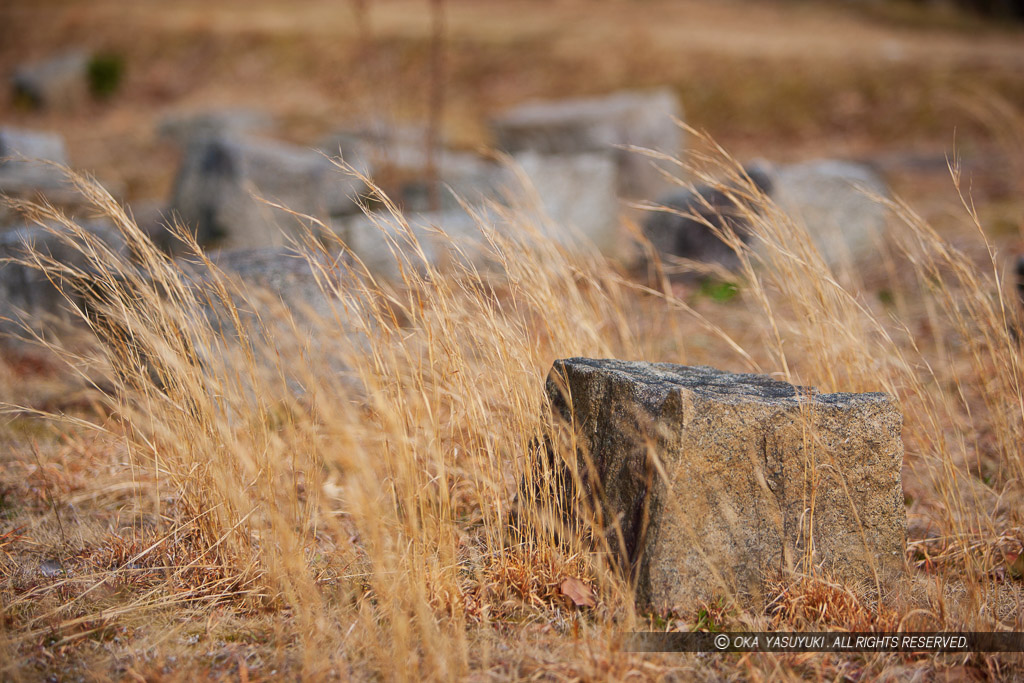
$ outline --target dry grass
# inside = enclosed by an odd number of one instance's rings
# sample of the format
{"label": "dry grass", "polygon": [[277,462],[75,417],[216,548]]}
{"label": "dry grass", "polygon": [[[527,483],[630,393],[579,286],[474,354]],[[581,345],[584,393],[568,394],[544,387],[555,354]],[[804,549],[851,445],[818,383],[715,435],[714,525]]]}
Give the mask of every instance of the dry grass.
{"label": "dry grass", "polygon": [[[422,258],[411,232],[395,240],[401,282],[379,283],[355,261],[311,239],[299,246],[330,307],[327,315],[295,311],[267,300],[195,253],[210,275],[202,284],[154,248],[108,195],[83,178],[76,185],[98,211],[112,217],[133,249],[127,257],[105,248],[49,206],[19,204],[32,219],[61,223],[89,265],[77,270],[37,257],[35,265],[69,282],[90,281],[95,303],[80,316],[102,342],[45,344],[66,369],[35,372],[82,389],[88,400],[58,411],[27,404],[8,386],[10,452],[0,465],[0,564],[4,571],[0,659],[5,677],[231,678],[626,678],[853,678],[939,674],[1020,675],[1019,656],[790,655],[644,656],[619,652],[620,633],[635,628],[1022,629],[1020,572],[1024,405],[1020,314],[1003,265],[965,201],[967,224],[989,259],[978,262],[958,251],[900,202],[891,202],[894,229],[871,266],[832,272],[801,228],[739,178],[736,164],[706,140],[707,155],[695,155],[697,177],[731,177],[739,185],[760,245],[752,251],[733,239],[744,263],[739,297],[722,305],[662,281],[656,288],[637,284],[596,254],[563,249],[526,224],[508,232],[481,227],[488,246],[487,267],[456,259],[440,270]],[[826,390],[885,390],[897,396],[905,413],[905,485],[911,530],[906,580],[887,587],[842,585],[812,571],[779,580],[763,606],[731,595],[676,615],[637,615],[627,587],[584,524],[551,526],[570,500],[515,501],[521,481],[536,491],[550,475],[536,444],[563,443],[545,408],[541,383],[554,358],[575,356],[663,360],[769,372]],[[577,608],[561,589],[567,578],[593,593],[595,607]],[[10,363],[8,374],[32,371]]]}

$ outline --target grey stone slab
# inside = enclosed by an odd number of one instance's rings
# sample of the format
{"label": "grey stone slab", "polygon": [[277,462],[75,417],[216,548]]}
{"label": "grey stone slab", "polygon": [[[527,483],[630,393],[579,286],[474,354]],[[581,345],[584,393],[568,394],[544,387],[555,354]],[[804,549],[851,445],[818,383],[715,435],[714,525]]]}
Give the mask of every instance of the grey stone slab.
{"label": "grey stone slab", "polygon": [[[82,303],[80,281],[64,273],[47,273],[37,267],[22,263],[33,259],[32,254],[36,254],[83,273],[91,272],[90,260],[60,235],[68,233],[62,226],[53,230],[34,225],[27,225],[0,233],[0,319],[0,331],[7,333],[20,333],[23,322],[36,329],[52,318],[66,322],[77,321],[77,316],[70,312],[70,306]],[[120,233],[111,224],[101,221],[81,222],[81,227],[97,236],[117,253],[125,254],[126,246]]]}
{"label": "grey stone slab", "polygon": [[[642,226],[644,236],[662,257],[676,257],[704,263],[711,263],[732,269],[740,265],[738,255],[715,233],[732,231],[745,242],[749,240],[750,232],[747,218],[748,212],[756,212],[755,206],[744,201],[743,194],[731,185],[713,185],[703,184],[690,189],[681,189],[663,197],[657,203],[658,208],[647,215]],[[772,184],[768,175],[756,169],[748,169],[749,178],[763,192],[770,192]]]}

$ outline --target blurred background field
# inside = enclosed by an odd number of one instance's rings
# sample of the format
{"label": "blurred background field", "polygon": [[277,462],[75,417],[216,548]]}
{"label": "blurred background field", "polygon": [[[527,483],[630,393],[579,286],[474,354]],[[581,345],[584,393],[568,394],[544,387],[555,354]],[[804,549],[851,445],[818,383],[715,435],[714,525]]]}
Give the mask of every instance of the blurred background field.
{"label": "blurred background field", "polygon": [[[822,155],[877,159],[904,170],[920,157],[943,176],[942,157],[954,151],[978,162],[979,190],[1005,196],[1012,179],[1005,152],[1024,94],[1020,25],[1007,18],[983,18],[943,5],[879,2],[738,2],[643,1],[566,2],[446,2],[444,133],[455,147],[490,146],[485,118],[522,101],[668,86],[678,92],[688,124],[707,131],[737,158],[761,157],[788,160]],[[312,1],[295,2],[177,2],[165,5],[131,2],[8,2],[0,10],[0,63],[8,76],[18,64],[74,47],[115,55],[124,67],[124,80],[114,96],[85,110],[41,114],[19,108],[8,93],[0,102],[6,123],[59,130],[66,136],[74,164],[123,187],[128,200],[167,194],[175,166],[174,151],[159,143],[154,127],[167,112],[230,106],[265,110],[275,116],[277,135],[308,145],[342,125],[372,118],[421,123],[429,112],[431,5],[427,1]]]}

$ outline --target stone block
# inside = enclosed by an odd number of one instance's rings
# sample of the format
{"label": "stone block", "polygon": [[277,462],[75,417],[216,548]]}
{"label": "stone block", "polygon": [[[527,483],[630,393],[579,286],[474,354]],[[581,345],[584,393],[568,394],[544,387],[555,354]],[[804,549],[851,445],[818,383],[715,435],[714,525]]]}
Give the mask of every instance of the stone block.
{"label": "stone block", "polygon": [[[34,329],[47,319],[77,320],[76,315],[68,315],[69,304],[82,304],[80,282],[68,274],[54,273],[50,275],[31,265],[25,265],[19,261],[32,261],[32,252],[82,273],[90,272],[89,260],[61,236],[65,230],[61,227],[55,231],[32,224],[0,233],[0,332],[20,334],[23,321]],[[113,225],[104,221],[82,222],[81,227],[97,236],[116,252],[123,254],[126,248],[123,238]]]}
{"label": "stone block", "polygon": [[159,137],[182,149],[187,149],[188,145],[197,140],[210,137],[221,137],[227,135],[262,133],[273,127],[273,117],[268,113],[257,109],[237,108],[224,108],[172,113],[163,117],[158,124],[157,131]]}
{"label": "stone block", "polygon": [[63,138],[59,134],[6,127],[0,127],[0,193],[14,195],[23,195],[61,189],[64,185],[64,174],[57,168],[44,162],[50,162],[63,165],[69,164]]}
{"label": "stone block", "polygon": [[[422,273],[428,263],[433,268],[445,268],[457,260],[467,259],[471,262],[479,263],[483,244],[483,236],[474,219],[463,211],[451,211],[408,213],[403,216],[409,230],[405,230],[401,222],[389,214],[357,215],[340,223],[337,232],[348,247],[374,277],[398,281],[403,269],[409,268]],[[419,245],[418,253],[410,241],[410,235]]]}
{"label": "stone block", "polygon": [[337,169],[321,153],[279,142],[231,136],[199,138],[190,144],[177,176],[169,208],[173,216],[195,231],[201,244],[226,248],[259,248],[287,245],[287,235],[298,235],[302,230],[300,219],[260,201],[258,197],[277,203],[293,211],[325,220],[334,215],[349,213],[357,207],[356,198],[366,190],[363,183]]}
{"label": "stone block", "polygon": [[621,92],[606,96],[527,103],[509,110],[493,120],[492,127],[498,148],[511,153],[530,151],[546,154],[573,154],[589,152],[611,153],[615,158],[618,174],[618,194],[625,198],[653,200],[664,192],[668,185],[661,170],[673,171],[672,166],[622,147],[630,146],[653,150],[676,157],[682,152],[682,132],[673,119],[682,116],[677,98],[670,90],[664,89],[650,92]]}
{"label": "stone block", "polygon": [[[345,360],[344,344],[339,348],[341,336],[367,352],[369,341],[366,330],[376,328],[373,318],[364,314],[348,299],[350,288],[357,285],[356,278],[339,255],[303,254],[288,248],[271,248],[220,251],[210,257],[216,269],[229,279],[227,291],[232,306],[227,307],[213,274],[205,265],[178,260],[189,285],[200,303],[197,315],[204,317],[223,342],[236,343],[240,334],[264,352],[257,354],[257,362],[279,362],[282,358],[290,360],[274,370],[276,376],[284,380],[289,390],[298,397],[306,393],[310,372],[315,370],[321,382],[338,381],[356,396],[361,396],[361,386]],[[195,354],[204,363],[212,360],[214,352],[199,345]]]}
{"label": "stone block", "polygon": [[[747,211],[756,211],[756,206],[744,206],[740,193],[731,192],[734,188],[727,185],[702,185],[689,189],[678,190],[658,200],[659,208],[648,215],[642,226],[644,235],[656,251],[664,257],[676,257],[704,263],[711,263],[732,269],[739,268],[740,262],[735,252],[719,238],[715,231],[729,229],[746,242],[749,238],[749,225],[745,217]],[[745,169],[752,182],[763,192],[769,192],[772,184],[769,175],[757,169]]]}
{"label": "stone block", "polygon": [[[447,149],[438,145],[431,160],[428,155],[426,126],[403,126],[369,125],[335,132],[322,143],[321,148],[330,156],[339,156],[365,174],[372,168],[374,181],[395,204],[406,212],[458,211],[463,201],[476,205],[497,197],[498,183],[503,178],[501,165],[478,154]],[[432,182],[437,182],[437,206],[433,206]]]}
{"label": "stone block", "polygon": [[20,99],[40,108],[69,108],[79,103],[88,96],[87,74],[89,55],[82,50],[71,50],[40,61],[22,65],[15,70],[11,83],[16,99]]}
{"label": "stone block", "polygon": [[902,451],[900,411],[892,398],[882,393],[824,394],[759,375],[727,373],[708,367],[576,358],[556,361],[548,377],[547,391],[556,415],[568,422],[578,435],[578,466],[585,496],[599,513],[610,547],[635,583],[639,604],[652,610],[692,612],[695,607],[723,596],[762,597],[766,580],[789,571],[823,570],[840,579],[854,581],[884,580],[904,567],[906,517],[901,482]]}
{"label": "stone block", "polygon": [[581,245],[595,246],[604,254],[615,257],[619,252],[619,220],[620,206],[616,194],[616,163],[613,155],[601,152],[559,155],[548,155],[524,151],[513,158],[514,163],[525,177],[525,186],[518,177],[509,178],[506,199],[526,220],[530,220],[548,236],[566,246]]}
{"label": "stone block", "polygon": [[[415,255],[396,219],[388,214],[356,215],[341,222],[339,232],[344,241],[375,275],[393,279],[400,276],[392,246],[405,253],[414,267],[421,268],[423,257],[433,266],[441,267],[455,260],[465,260],[479,267],[485,266],[484,238],[476,219],[457,204],[456,195],[490,227],[509,235],[527,223],[541,234],[567,247],[595,247],[607,255],[616,257],[619,237],[619,204],[614,192],[615,163],[607,154],[549,155],[525,153],[516,157],[510,167],[495,165],[481,169],[481,176],[465,178],[461,185],[445,188],[441,191],[449,198],[442,211],[408,210],[403,215],[421,247],[423,256]],[[493,207],[503,204],[511,207],[516,218],[513,224]]]}
{"label": "stone block", "polygon": [[771,197],[776,204],[807,229],[827,263],[835,265],[850,259],[856,260],[875,253],[877,241],[884,233],[887,223],[888,209],[870,195],[887,198],[889,194],[888,186],[878,173],[865,164],[831,159],[823,159],[772,168],[766,167],[772,182]]}

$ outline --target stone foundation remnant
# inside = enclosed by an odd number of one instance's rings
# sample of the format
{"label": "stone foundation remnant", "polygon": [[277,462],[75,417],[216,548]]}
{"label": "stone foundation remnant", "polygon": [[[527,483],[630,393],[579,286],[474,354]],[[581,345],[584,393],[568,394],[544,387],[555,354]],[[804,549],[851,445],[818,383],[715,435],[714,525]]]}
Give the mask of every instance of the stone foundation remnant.
{"label": "stone foundation remnant", "polygon": [[821,570],[842,580],[875,582],[899,572],[904,564],[906,517],[901,482],[903,454],[901,413],[893,398],[883,393],[820,393],[761,375],[728,373],[708,367],[575,358],[555,361],[545,387],[556,415],[570,424],[576,435],[578,470],[585,500],[589,501],[611,548],[635,583],[638,604],[659,612],[687,611],[722,596],[762,597],[766,580],[793,571]]}

